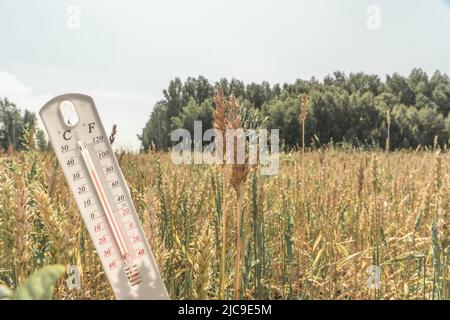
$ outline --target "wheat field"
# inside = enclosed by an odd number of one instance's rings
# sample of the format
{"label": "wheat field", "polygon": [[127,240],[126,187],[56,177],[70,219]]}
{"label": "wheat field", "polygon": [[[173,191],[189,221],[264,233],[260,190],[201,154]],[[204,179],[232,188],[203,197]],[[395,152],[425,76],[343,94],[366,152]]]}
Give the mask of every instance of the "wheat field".
{"label": "wheat field", "polygon": [[[365,152],[352,149],[345,151],[330,147],[301,154],[295,152],[281,154],[279,173],[273,176],[260,176],[256,167],[251,168],[238,190],[233,187],[233,170],[230,166],[176,165],[171,162],[169,153],[155,152],[144,154],[117,153],[117,157],[127,180],[140,218],[171,298],[176,299],[439,299],[449,299],[449,245],[450,177],[449,170],[450,156],[447,151],[385,152]],[[54,154],[32,151],[4,153],[0,157],[0,283],[14,288],[33,271],[47,264],[77,265],[81,273],[81,290],[69,290],[64,279],[58,281],[55,293],[55,299],[114,299],[113,295]],[[381,276],[379,289],[367,286],[370,266],[379,266]],[[223,220],[224,211],[228,219]]]}

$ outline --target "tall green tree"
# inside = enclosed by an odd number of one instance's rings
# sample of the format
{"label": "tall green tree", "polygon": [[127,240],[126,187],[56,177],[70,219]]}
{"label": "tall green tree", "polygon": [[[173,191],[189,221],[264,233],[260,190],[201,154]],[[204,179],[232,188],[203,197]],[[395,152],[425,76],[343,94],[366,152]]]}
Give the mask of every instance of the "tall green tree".
{"label": "tall green tree", "polygon": [[244,114],[254,119],[267,119],[264,126],[268,128],[279,129],[281,139],[287,148],[296,147],[300,141],[299,113],[300,109],[300,96],[304,93],[309,93],[308,113],[305,131],[307,145],[315,136],[322,143],[346,141],[359,146],[379,146],[384,148],[387,136],[387,114],[391,115],[391,125],[390,148],[415,147],[419,144],[423,145],[432,144],[437,134],[441,143],[447,142],[450,137],[450,81],[448,75],[437,71],[430,77],[423,70],[416,68],[409,75],[405,76],[395,73],[382,80],[376,75],[359,72],[347,75],[343,72],[337,71],[320,81],[313,77],[308,80],[297,79],[292,83],[275,84],[271,85],[267,82],[246,84],[238,79],[221,79],[213,84],[202,76],[195,78],[190,77],[183,82],[178,78],[174,79],[163,93],[164,98],[155,105],[149,120],[139,136],[144,151],[152,145],[159,149],[166,149],[171,147],[170,134],[171,130],[182,127],[192,131],[195,119],[203,122],[203,131],[212,126],[212,114],[213,110],[212,97],[220,88],[226,95],[235,95],[241,103]]}
{"label": "tall green tree", "polygon": [[26,135],[32,130],[36,131],[36,115],[30,111],[26,110],[22,113],[15,104],[10,102],[7,98],[0,99],[0,148],[6,149],[10,146],[15,150],[24,150],[29,137],[24,135]]}

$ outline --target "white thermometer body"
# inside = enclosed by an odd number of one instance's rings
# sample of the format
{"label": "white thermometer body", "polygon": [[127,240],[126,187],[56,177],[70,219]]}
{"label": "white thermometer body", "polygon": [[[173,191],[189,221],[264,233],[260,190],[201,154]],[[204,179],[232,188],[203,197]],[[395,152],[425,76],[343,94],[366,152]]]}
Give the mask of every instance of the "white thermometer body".
{"label": "white thermometer body", "polygon": [[150,247],[143,231],[128,188],[93,101],[91,97],[79,94],[66,94],[50,100],[40,111],[40,115],[48,134],[50,140],[94,245],[117,299],[168,299],[168,295],[160,275]]}

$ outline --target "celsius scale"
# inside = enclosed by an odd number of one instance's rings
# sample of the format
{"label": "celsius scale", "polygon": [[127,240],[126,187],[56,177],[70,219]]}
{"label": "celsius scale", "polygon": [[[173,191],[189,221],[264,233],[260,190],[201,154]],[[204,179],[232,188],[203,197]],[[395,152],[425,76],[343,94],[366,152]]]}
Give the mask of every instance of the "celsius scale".
{"label": "celsius scale", "polygon": [[92,98],[81,94],[65,94],[50,100],[39,112],[58,160],[66,178],[103,267],[117,299],[169,299],[168,295],[151,250],[141,226],[128,188]]}

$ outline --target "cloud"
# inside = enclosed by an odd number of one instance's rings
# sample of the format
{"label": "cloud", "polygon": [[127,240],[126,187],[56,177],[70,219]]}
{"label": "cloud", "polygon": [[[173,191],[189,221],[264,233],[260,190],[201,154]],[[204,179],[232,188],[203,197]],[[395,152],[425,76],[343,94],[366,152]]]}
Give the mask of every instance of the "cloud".
{"label": "cloud", "polygon": [[3,98],[7,97],[9,101],[13,102],[20,108],[27,109],[34,112],[38,111],[40,107],[52,97],[51,93],[45,94],[35,94],[31,86],[27,86],[18,80],[15,75],[8,72],[4,72],[0,71],[0,98]]}
{"label": "cloud", "polygon": [[[161,98],[159,95],[136,91],[102,90],[91,89],[85,90],[75,88],[69,92],[78,92],[89,95],[93,98],[103,122],[105,130],[109,130],[113,124],[117,124],[118,128],[118,133],[114,147],[118,148],[135,151],[139,149],[140,144],[137,138],[137,134],[140,133],[145,124],[156,101]],[[0,98],[7,97],[9,101],[13,102],[21,109],[27,109],[38,114],[40,108],[48,101],[55,96],[65,92],[59,92],[56,94],[50,92],[40,93],[35,92],[32,86],[26,85],[22,82],[13,74],[8,72],[0,71]],[[42,122],[38,116],[38,126],[43,129]]]}

